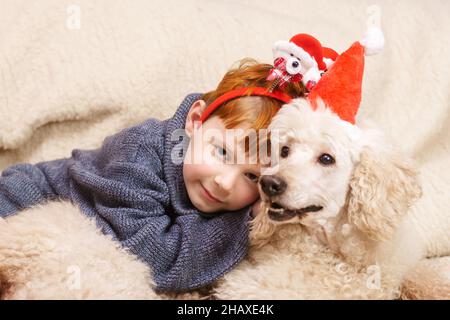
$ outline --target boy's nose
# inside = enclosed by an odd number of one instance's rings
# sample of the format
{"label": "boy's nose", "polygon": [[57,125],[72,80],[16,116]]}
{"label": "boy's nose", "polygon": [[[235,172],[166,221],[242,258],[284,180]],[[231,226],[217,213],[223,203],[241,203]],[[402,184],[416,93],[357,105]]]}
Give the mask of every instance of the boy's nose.
{"label": "boy's nose", "polygon": [[232,173],[223,173],[219,175],[218,174],[215,178],[215,182],[221,187],[226,194],[230,193],[235,183],[236,175]]}

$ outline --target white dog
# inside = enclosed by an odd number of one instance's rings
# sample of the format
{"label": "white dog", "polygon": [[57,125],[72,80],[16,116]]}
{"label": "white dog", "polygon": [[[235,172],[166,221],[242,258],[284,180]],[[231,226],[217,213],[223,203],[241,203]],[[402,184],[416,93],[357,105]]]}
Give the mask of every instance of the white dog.
{"label": "white dog", "polygon": [[[402,277],[424,254],[420,241],[416,237],[406,216],[408,209],[421,194],[416,172],[407,158],[387,145],[377,130],[363,130],[342,120],[321,103],[315,111],[305,99],[297,99],[281,109],[271,123],[272,156],[275,160],[260,179],[260,190],[266,211],[257,216],[253,225],[250,259],[228,275],[216,290],[216,297],[238,299],[255,298],[268,299],[398,298]],[[248,272],[252,264],[256,271]]]}

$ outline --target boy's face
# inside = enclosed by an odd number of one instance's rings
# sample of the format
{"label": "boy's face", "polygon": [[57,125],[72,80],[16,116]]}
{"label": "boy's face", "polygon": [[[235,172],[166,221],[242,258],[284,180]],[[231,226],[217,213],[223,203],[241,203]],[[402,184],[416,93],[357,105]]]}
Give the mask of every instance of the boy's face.
{"label": "boy's face", "polygon": [[246,157],[242,157],[245,153],[242,144],[238,142],[240,135],[236,130],[227,130],[222,120],[217,117],[208,118],[201,126],[198,121],[205,106],[203,101],[199,100],[192,106],[187,118],[185,129],[190,138],[190,142],[183,165],[183,176],[189,198],[196,208],[203,212],[232,211],[240,209],[255,202],[259,197],[257,185],[260,172],[256,161],[251,161]]}

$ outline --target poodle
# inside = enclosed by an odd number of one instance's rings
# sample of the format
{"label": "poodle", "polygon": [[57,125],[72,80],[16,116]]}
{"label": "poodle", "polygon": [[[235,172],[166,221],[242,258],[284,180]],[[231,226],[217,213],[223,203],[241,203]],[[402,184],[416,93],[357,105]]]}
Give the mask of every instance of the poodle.
{"label": "poodle", "polygon": [[252,247],[247,260],[226,276],[215,289],[215,296],[220,299],[388,299],[399,298],[401,282],[404,276],[424,255],[424,249],[420,239],[415,236],[412,223],[407,219],[408,208],[422,195],[417,172],[408,158],[388,145],[379,131],[370,127],[364,130],[342,120],[321,102],[314,110],[306,99],[295,99],[280,110],[274,118],[269,128],[271,136],[271,163],[264,171],[259,182],[263,210],[253,221],[251,236]]}

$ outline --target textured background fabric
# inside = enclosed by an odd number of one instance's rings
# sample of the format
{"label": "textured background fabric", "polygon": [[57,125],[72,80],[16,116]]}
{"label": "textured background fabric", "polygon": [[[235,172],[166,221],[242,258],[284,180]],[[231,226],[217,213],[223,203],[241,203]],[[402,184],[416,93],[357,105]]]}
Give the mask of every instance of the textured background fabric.
{"label": "textured background fabric", "polygon": [[73,148],[91,148],[99,146],[104,137],[152,116],[160,118],[169,118],[188,92],[203,92],[214,88],[226,70],[236,61],[245,57],[252,57],[267,63],[272,63],[271,45],[277,40],[287,40],[296,33],[305,32],[316,36],[323,44],[341,52],[361,36],[366,26],[369,6],[375,3],[381,10],[381,24],[387,40],[384,53],[367,59],[363,91],[363,102],[357,120],[372,119],[406,151],[412,155],[419,165],[422,173],[424,196],[412,210],[418,232],[427,242],[429,254],[450,254],[450,198],[448,189],[450,185],[450,114],[449,110],[450,82],[450,24],[447,20],[450,4],[448,0],[430,0],[370,1],[362,0],[318,1],[282,0],[275,3],[269,0],[189,0],[181,1],[155,0],[75,1],[81,10],[81,29],[70,29],[66,24],[75,15],[66,11],[73,1],[47,0],[0,0],[0,169],[17,162],[34,162],[68,156]]}

